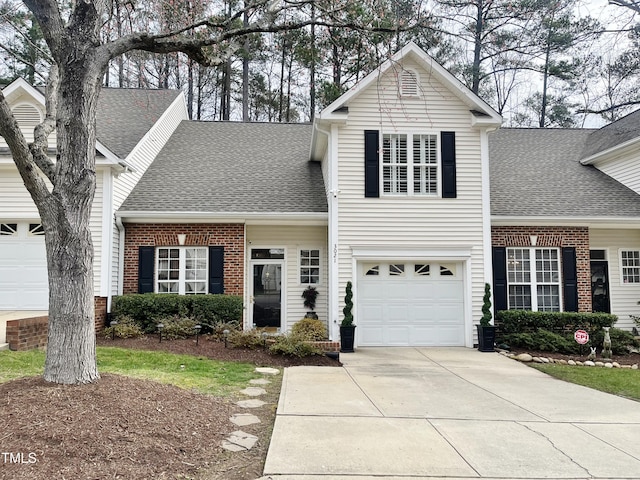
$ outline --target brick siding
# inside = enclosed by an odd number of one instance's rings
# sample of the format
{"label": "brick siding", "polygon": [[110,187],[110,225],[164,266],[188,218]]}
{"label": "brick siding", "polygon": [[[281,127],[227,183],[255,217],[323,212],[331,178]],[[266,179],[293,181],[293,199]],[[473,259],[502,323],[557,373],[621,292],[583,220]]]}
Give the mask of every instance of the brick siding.
{"label": "brick siding", "polygon": [[537,236],[536,247],[576,247],[576,261],[578,296],[578,312],[591,312],[592,306],[590,261],[589,242],[589,227],[544,227],[522,226],[493,226],[492,231],[492,246],[499,247],[531,247],[530,235]]}
{"label": "brick siding", "polygon": [[244,224],[125,224],[125,240],[123,286],[123,294],[138,292],[138,255],[140,246],[179,246],[178,235],[182,234],[186,235],[184,246],[224,246],[224,294],[243,295],[244,260]]}
{"label": "brick siding", "polygon": [[[9,345],[10,350],[28,350],[38,348],[46,347],[48,339],[48,316],[43,316],[13,320],[7,321],[6,336],[6,341]],[[104,328],[106,320],[106,309],[107,301],[106,297],[94,297],[95,311],[95,327],[96,333]]]}

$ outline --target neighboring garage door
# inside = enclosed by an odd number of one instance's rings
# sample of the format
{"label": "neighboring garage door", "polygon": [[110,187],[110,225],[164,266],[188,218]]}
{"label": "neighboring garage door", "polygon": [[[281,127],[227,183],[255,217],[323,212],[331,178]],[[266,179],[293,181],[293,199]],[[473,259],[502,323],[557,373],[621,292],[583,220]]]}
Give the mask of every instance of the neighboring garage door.
{"label": "neighboring garage door", "polygon": [[370,262],[358,264],[357,302],[358,306],[356,324],[357,346],[465,346],[463,300],[464,296],[462,263],[424,262]]}
{"label": "neighboring garage door", "polygon": [[0,222],[0,310],[46,310],[48,306],[48,287],[44,233],[39,223],[19,222],[10,222]]}

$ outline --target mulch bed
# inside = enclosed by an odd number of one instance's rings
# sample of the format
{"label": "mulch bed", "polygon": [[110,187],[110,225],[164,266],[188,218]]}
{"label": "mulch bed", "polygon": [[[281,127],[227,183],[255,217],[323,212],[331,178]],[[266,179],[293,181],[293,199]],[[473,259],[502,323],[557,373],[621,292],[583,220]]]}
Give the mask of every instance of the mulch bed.
{"label": "mulch bed", "polygon": [[[261,423],[243,427],[236,426],[228,419],[235,413],[247,413],[246,409],[236,406],[233,399],[213,397],[154,382],[109,374],[103,374],[95,385],[65,386],[46,383],[41,377],[20,379],[0,384],[0,478],[40,480],[61,479],[163,479],[252,480],[261,476],[271,434],[280,387],[281,375],[272,378],[266,395],[260,397],[267,405],[249,412],[261,418]],[[268,351],[225,348],[223,343],[201,338],[198,345],[191,339],[158,342],[157,336],[135,339],[98,339],[98,345],[189,354],[227,361],[240,361],[262,366],[281,367],[299,365],[341,366],[339,362],[324,356],[298,358],[269,355]],[[258,437],[257,445],[247,452],[229,452],[221,448],[222,441],[232,432],[241,429]]]}

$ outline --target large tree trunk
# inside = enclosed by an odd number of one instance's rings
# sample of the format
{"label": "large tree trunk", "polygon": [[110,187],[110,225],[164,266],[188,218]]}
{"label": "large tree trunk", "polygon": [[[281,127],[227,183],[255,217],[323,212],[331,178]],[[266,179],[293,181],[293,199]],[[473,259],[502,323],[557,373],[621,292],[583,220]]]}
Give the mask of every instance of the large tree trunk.
{"label": "large tree trunk", "polygon": [[93,247],[89,225],[91,209],[96,183],[95,160],[95,128],[86,128],[95,125],[97,101],[100,87],[100,74],[73,60],[60,68],[60,83],[58,95],[57,128],[57,141],[58,161],[63,168],[58,168],[51,195],[46,205],[38,205],[45,230],[45,239],[47,251],[49,284],[49,334],[44,377],[47,381],[66,384],[89,383],[99,378],[95,353],[95,322],[93,274]]}

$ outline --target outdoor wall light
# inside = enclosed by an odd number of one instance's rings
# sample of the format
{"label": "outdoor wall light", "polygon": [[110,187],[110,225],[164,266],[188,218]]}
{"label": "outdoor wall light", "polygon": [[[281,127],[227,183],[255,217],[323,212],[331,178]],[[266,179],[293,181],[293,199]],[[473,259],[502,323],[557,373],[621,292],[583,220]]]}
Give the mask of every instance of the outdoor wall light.
{"label": "outdoor wall light", "polygon": [[164,327],[164,324],[160,323],[158,324],[157,325],[157,329],[159,333],[159,343],[161,343],[162,339],[162,331]]}
{"label": "outdoor wall light", "polygon": [[115,340],[115,327],[118,323],[119,322],[114,320],[109,323],[110,327],[112,327],[112,340]]}
{"label": "outdoor wall light", "polygon": [[202,328],[202,326],[200,325],[196,325],[193,327],[196,333],[196,345],[198,345],[199,339],[199,335]]}
{"label": "outdoor wall light", "polygon": [[223,332],[225,347],[226,349],[228,346],[228,338],[230,331],[227,329],[226,328]]}
{"label": "outdoor wall light", "polygon": [[266,343],[268,335],[268,333],[263,331],[261,335],[263,340],[263,346],[265,350],[266,348]]}

